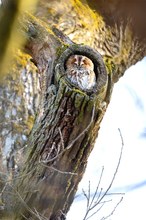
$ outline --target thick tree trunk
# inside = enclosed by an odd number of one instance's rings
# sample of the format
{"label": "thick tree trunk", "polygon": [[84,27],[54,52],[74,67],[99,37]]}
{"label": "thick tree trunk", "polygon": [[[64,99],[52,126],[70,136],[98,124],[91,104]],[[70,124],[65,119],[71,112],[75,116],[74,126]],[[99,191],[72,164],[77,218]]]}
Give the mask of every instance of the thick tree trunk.
{"label": "thick tree trunk", "polygon": [[[20,219],[26,217],[33,217],[33,219],[38,219],[37,215],[43,216],[49,218],[53,218],[53,216],[61,210],[66,214],[72,202],[79,183],[85,170],[88,156],[92,149],[99,130],[100,123],[107,106],[107,89],[109,85],[106,69],[100,54],[88,47],[74,44],[66,46],[62,42],[61,46],[65,48],[61,49],[54,63],[53,68],[48,69],[48,75],[53,77],[50,80],[50,85],[47,89],[47,93],[45,94],[40,115],[36,119],[36,123],[28,142],[26,160],[21,171],[14,181],[12,188],[12,192],[15,194],[14,198],[9,197],[9,204],[7,201],[7,207],[11,210],[10,215],[15,219]],[[75,88],[70,81],[67,80],[65,70],[65,61],[73,54],[82,54],[92,59],[94,66],[94,70],[96,74],[96,86],[91,91],[82,91],[81,88]],[[48,52],[48,58],[52,59],[52,52]]]}
{"label": "thick tree trunk", "polygon": [[[25,99],[31,110],[24,107],[24,117],[17,106],[15,110],[26,122],[31,115],[32,121],[30,128],[27,123],[23,126],[27,132],[25,139],[25,149],[22,155],[14,153],[18,142],[22,142],[23,132],[15,129],[11,138],[13,141],[12,153],[6,154],[8,142],[5,137],[7,132],[12,134],[11,131],[14,127],[14,120],[11,120],[11,128],[6,120],[6,127],[2,122],[0,141],[2,151],[0,156],[2,157],[1,170],[3,173],[1,176],[1,204],[0,219],[55,219],[57,215],[63,219],[69,209],[77,189],[78,184],[83,176],[86,166],[88,157],[92,149],[100,127],[100,123],[109,104],[114,83],[122,76],[126,68],[133,64],[143,56],[146,49],[141,47],[141,42],[134,35],[128,23],[121,23],[119,27],[115,24],[107,24],[99,14],[93,12],[87,5],[83,5],[80,1],[70,0],[68,4],[65,0],[44,2],[40,1],[36,15],[48,22],[50,26],[29,14],[24,15],[20,21],[20,29],[23,34],[27,36],[27,42],[25,46],[25,51],[31,56],[19,54],[16,59],[18,64],[22,64],[13,71],[23,73],[15,76],[13,81],[8,75],[4,82],[6,86],[9,79],[10,82],[17,82],[22,78],[19,85],[28,85],[27,90],[33,91],[23,97],[24,92],[26,89],[22,87],[22,92],[14,90],[14,83],[10,87],[10,91],[7,91],[5,87],[1,86],[2,94],[6,94],[6,100],[9,100],[9,93],[14,94],[15,100],[10,99],[10,106],[1,98],[3,112],[6,108],[10,108],[14,112],[12,103],[17,100],[21,100],[21,110],[25,104]],[[74,54],[78,54],[86,56],[91,59],[94,64],[94,69],[96,76],[96,86],[91,90],[83,90],[79,87],[74,85],[66,76],[66,69],[65,65],[68,58]],[[40,98],[39,108],[33,105],[37,92],[37,87]],[[28,139],[26,137],[31,129],[33,122],[35,113],[37,114],[32,132]],[[3,122],[7,115],[2,114],[0,118]],[[26,69],[23,70],[24,66],[28,68],[28,64],[30,68],[27,75]],[[61,32],[68,33],[69,38]],[[84,46],[80,44],[81,42],[89,46]],[[89,45],[97,50],[90,49]],[[15,124],[19,125],[20,119]],[[55,23],[57,27],[51,26]],[[40,78],[40,85],[37,79]],[[61,14],[64,9],[65,13]],[[24,145],[21,143],[20,148]],[[44,14],[49,12],[49,15]],[[18,168],[16,171],[16,164]]]}

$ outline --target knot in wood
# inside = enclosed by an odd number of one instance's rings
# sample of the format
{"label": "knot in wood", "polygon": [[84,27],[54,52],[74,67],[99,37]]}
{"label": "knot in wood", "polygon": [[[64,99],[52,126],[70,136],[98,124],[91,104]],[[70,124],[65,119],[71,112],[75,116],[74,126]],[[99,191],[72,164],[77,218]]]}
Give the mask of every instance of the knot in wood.
{"label": "knot in wood", "polygon": [[76,45],[72,45],[66,49],[61,55],[58,59],[57,62],[55,69],[55,79],[56,83],[59,83],[60,79],[64,78],[71,88],[76,88],[85,92],[88,94],[96,93],[96,94],[100,93],[103,87],[107,87],[107,83],[108,79],[106,69],[104,62],[100,53],[93,49],[88,46]]}

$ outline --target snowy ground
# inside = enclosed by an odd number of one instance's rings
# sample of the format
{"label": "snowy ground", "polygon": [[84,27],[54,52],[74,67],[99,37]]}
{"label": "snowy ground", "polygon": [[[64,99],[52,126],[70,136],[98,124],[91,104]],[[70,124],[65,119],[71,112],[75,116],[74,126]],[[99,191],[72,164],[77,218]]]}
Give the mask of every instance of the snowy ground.
{"label": "snowy ground", "polygon": [[[113,215],[106,219],[114,220],[133,219],[131,220],[146,219],[146,211],[145,207],[146,201],[145,197],[146,193],[146,176],[145,172],[146,162],[146,91],[146,57],[142,61],[131,67],[115,86],[111,102],[102,123],[98,140],[94,149],[90,156],[88,166],[84,177],[79,186],[77,197],[74,202],[67,217],[67,220],[83,220],[86,209],[86,200],[82,193],[82,189],[88,191],[89,180],[90,182],[91,194],[94,193],[97,186],[102,168],[104,165],[104,170],[99,190],[99,192],[102,187],[104,192],[110,183],[117,166],[121,149],[121,140],[118,129],[120,127],[124,141],[124,146],[122,158],[118,172],[111,191],[114,192],[125,193],[124,199],[119,205]],[[110,202],[106,202],[100,211],[90,219],[93,220],[104,220],[114,209],[116,205],[123,195],[107,196],[103,201],[113,200]],[[98,205],[97,209],[101,207]]]}

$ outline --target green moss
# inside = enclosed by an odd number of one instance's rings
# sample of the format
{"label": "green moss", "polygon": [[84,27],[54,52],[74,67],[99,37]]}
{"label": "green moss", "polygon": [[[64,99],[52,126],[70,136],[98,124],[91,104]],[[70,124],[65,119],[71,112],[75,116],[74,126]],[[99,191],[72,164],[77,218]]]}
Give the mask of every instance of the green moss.
{"label": "green moss", "polygon": [[70,188],[71,182],[72,177],[68,179],[67,184],[65,191],[65,193],[67,193],[69,188]]}
{"label": "green moss", "polygon": [[67,44],[63,44],[62,42],[62,45],[56,49],[56,53],[58,57],[62,55],[62,53],[71,45]]}
{"label": "green moss", "polygon": [[65,93],[66,96],[69,97],[72,95],[72,88],[70,86],[66,86]]}
{"label": "green moss", "polygon": [[112,59],[105,56],[103,58],[105,66],[106,66],[107,73],[111,75],[112,75],[115,70],[115,68],[116,68],[114,63]]}
{"label": "green moss", "polygon": [[92,112],[95,101],[96,100],[89,100],[89,101],[86,108],[87,112]]}
{"label": "green moss", "polygon": [[86,93],[83,91],[74,87],[73,90],[73,91],[82,95],[88,97]]}
{"label": "green moss", "polygon": [[54,106],[56,108],[57,107],[58,109],[59,105],[59,104],[61,100],[64,95],[66,86],[65,81],[61,78],[59,82],[59,91],[58,91]]}
{"label": "green moss", "polygon": [[84,99],[84,96],[79,94],[78,92],[75,96],[75,99],[74,104],[76,109],[80,109],[81,106]]}
{"label": "green moss", "polygon": [[85,97],[82,101],[80,108],[77,110],[79,110],[79,114],[77,119],[77,123],[79,124],[82,123],[83,119],[84,121],[85,113],[85,109],[87,105],[88,100],[87,100]]}

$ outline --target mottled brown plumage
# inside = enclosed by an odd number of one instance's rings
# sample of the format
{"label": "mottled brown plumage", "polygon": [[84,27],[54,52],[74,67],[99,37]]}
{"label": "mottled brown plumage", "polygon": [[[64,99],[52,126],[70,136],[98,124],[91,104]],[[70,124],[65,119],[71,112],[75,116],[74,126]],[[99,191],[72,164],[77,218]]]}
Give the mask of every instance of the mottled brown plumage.
{"label": "mottled brown plumage", "polygon": [[66,63],[66,73],[67,77],[71,82],[73,84],[85,91],[88,90],[92,90],[96,83],[96,78],[94,70],[94,65],[93,63],[88,57],[80,55],[73,55],[71,56],[70,56]]}

